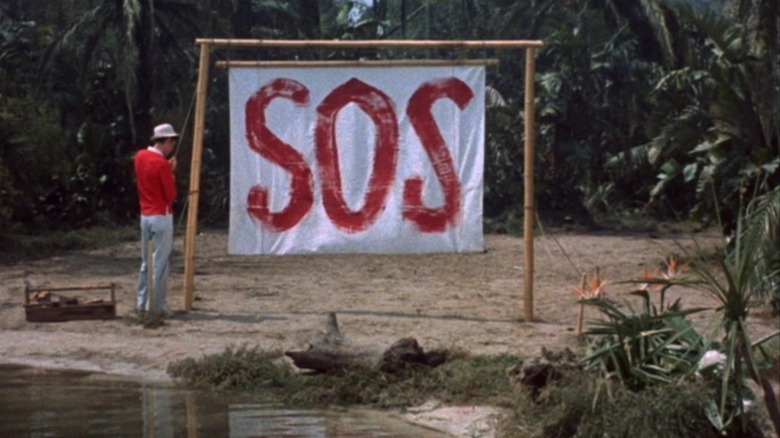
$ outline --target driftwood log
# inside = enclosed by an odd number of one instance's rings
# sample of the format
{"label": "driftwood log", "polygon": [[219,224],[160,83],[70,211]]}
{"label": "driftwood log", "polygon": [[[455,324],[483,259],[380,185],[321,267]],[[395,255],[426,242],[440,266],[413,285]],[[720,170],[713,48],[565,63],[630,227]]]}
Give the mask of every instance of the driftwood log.
{"label": "driftwood log", "polygon": [[284,354],[291,358],[296,367],[315,372],[323,372],[357,366],[375,369],[390,373],[397,373],[411,366],[419,366],[434,367],[446,362],[446,352],[434,350],[426,353],[414,338],[404,338],[400,339],[386,349],[373,345],[360,345],[345,339],[339,330],[338,323],[335,313],[329,313],[327,320],[325,332],[311,343],[308,349],[304,351],[288,351]]}

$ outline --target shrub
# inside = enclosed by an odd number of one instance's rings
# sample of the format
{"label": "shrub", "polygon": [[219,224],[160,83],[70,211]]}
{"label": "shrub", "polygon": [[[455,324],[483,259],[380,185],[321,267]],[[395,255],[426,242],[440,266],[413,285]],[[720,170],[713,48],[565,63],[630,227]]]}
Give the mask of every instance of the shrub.
{"label": "shrub", "polygon": [[722,435],[707,419],[705,401],[714,397],[714,389],[691,382],[682,382],[671,384],[659,384],[640,391],[634,391],[620,385],[610,385],[605,388],[604,383],[596,374],[586,372],[567,376],[547,391],[538,404],[532,405],[522,401],[518,406],[517,415],[527,418],[536,418],[537,423],[531,428],[537,432],[530,436],[549,438],[566,437],[631,437],[644,438],[667,437],[694,437],[699,438],[731,436],[763,436],[760,417],[754,413],[745,431],[734,431]]}

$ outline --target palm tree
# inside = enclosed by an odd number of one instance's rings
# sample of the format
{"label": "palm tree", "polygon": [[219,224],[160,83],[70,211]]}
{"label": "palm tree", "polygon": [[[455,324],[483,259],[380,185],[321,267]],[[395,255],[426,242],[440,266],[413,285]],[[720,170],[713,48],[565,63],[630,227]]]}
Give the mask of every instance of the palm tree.
{"label": "palm tree", "polygon": [[[753,62],[757,77],[768,78],[768,80],[750,81],[751,93],[756,104],[756,109],[764,131],[764,137],[768,140],[780,137],[780,90],[780,70],[778,66],[780,62],[780,4],[773,0],[736,0],[734,5],[738,22],[742,24],[743,38],[747,40],[752,47],[751,51],[754,56]],[[776,152],[780,152],[777,143],[775,143]]]}
{"label": "palm tree", "polygon": [[[39,63],[42,46],[39,27],[34,20],[21,20],[17,17],[32,18],[21,11],[22,2],[12,5],[0,5],[0,229],[0,235],[13,231],[27,228],[35,222],[37,211],[35,204],[45,186],[41,175],[49,175],[54,167],[63,161],[62,149],[57,142],[57,135],[51,135],[56,129],[56,122],[48,105],[42,105],[34,99],[36,89],[37,67]],[[35,130],[32,137],[29,131],[32,125]],[[43,150],[35,150],[38,145],[43,145]]]}
{"label": "palm tree", "polygon": [[644,0],[629,2],[617,0],[591,0],[592,7],[602,8],[608,20],[613,21],[613,27],[618,28],[626,25],[638,39],[640,52],[645,53],[646,59],[674,67],[682,62],[681,56],[684,49],[682,45],[686,40],[679,38],[680,26],[676,16],[668,1],[660,0]]}
{"label": "palm tree", "polygon": [[[102,72],[113,76],[114,87],[122,93],[133,143],[150,132],[153,121],[156,96],[168,90],[172,79],[186,80],[190,77],[186,70],[192,63],[189,49],[198,33],[198,10],[194,2],[185,0],[105,0],[85,12],[52,46],[45,70],[53,80],[64,71],[70,83],[64,88],[73,90],[71,81],[81,85],[82,92],[89,90],[89,82]],[[80,70],[72,70],[67,66],[76,66]]]}

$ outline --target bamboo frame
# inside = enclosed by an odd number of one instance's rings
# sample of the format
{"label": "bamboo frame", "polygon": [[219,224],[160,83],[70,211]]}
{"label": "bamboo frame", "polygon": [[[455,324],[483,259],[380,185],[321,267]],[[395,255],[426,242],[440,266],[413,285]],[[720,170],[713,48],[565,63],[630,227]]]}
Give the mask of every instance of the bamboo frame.
{"label": "bamboo frame", "polygon": [[[535,208],[534,203],[535,108],[534,103],[535,49],[544,47],[544,43],[539,40],[351,40],[262,40],[216,39],[201,38],[196,40],[196,45],[201,45],[191,169],[187,229],[185,247],[184,309],[188,311],[192,309],[194,289],[194,274],[195,236],[197,229],[197,215],[201,160],[205,119],[205,109],[211,48],[255,47],[356,49],[365,48],[444,49],[473,50],[500,49],[526,49],[524,140],[525,138],[524,183],[524,216],[525,266],[524,277],[524,318],[526,322],[533,322],[533,284],[534,268],[533,233]],[[298,66],[302,63],[286,61]],[[471,62],[466,59],[459,62]]]}
{"label": "bamboo frame", "polygon": [[235,61],[231,60],[227,61],[216,61],[215,66],[219,68],[242,68],[275,67],[316,68],[327,67],[377,67],[400,66],[410,67],[421,66],[449,66],[474,65],[497,66],[500,60],[493,58],[488,59],[438,60],[346,60],[320,61]]}

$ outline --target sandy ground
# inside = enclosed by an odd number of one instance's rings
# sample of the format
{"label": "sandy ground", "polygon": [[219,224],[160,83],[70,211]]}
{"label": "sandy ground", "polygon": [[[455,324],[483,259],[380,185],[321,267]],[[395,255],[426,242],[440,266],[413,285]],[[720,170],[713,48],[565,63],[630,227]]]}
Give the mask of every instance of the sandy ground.
{"label": "sandy ground", "polygon": [[[170,361],[222,352],[228,346],[246,345],[286,351],[303,349],[322,332],[327,312],[336,312],[343,336],[360,343],[388,346],[401,337],[415,337],[424,349],[455,348],[477,354],[511,353],[521,356],[537,356],[543,347],[553,350],[581,347],[575,334],[578,308],[572,287],[579,284],[581,272],[593,273],[598,265],[603,279],[614,281],[641,278],[645,268],[660,268],[666,255],[680,252],[675,245],[697,243],[710,249],[721,241],[715,234],[633,234],[562,232],[535,238],[534,321],[525,321],[523,239],[502,235],[487,235],[484,254],[380,255],[227,256],[227,232],[207,231],[197,237],[194,310],[175,314],[163,328],[147,329],[128,323],[125,318],[132,313],[140,249],[137,242],[8,265],[0,265],[0,362],[46,367],[79,369],[161,381],[168,380],[165,370]],[[33,286],[62,287],[116,284],[117,320],[27,323],[23,306],[25,272]],[[183,309],[183,237],[176,237],[168,307],[173,312]],[[672,288],[667,299],[682,298],[683,307],[716,307],[716,303],[702,291]],[[754,339],[777,329],[779,323],[764,309],[757,309],[751,321]],[[692,316],[704,334],[714,334],[718,323],[712,310]],[[608,294],[616,300],[628,299],[629,285],[608,286]],[[78,292],[67,295],[84,299],[101,294]]]}

